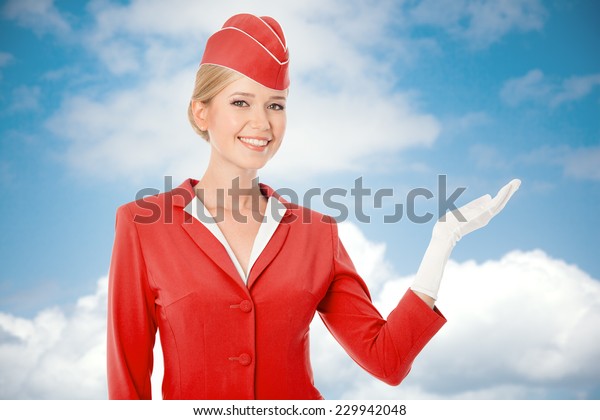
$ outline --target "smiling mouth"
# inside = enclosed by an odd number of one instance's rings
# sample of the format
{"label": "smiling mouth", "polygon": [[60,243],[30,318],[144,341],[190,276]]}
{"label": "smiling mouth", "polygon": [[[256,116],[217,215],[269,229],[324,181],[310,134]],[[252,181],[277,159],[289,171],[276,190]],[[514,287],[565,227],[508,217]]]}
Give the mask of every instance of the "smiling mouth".
{"label": "smiling mouth", "polygon": [[271,140],[246,137],[238,137],[239,140],[245,144],[257,147],[263,147],[267,145],[270,141]]}

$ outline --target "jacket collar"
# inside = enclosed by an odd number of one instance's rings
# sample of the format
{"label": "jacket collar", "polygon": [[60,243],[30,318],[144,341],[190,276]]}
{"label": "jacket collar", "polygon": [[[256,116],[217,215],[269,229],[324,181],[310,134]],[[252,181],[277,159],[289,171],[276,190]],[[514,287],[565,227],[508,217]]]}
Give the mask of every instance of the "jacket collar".
{"label": "jacket collar", "polygon": [[[257,280],[260,275],[280,251],[286,239],[290,226],[286,218],[292,214],[291,208],[295,205],[285,200],[280,196],[268,185],[260,183],[261,192],[267,197],[274,197],[285,206],[285,211],[277,229],[261,254],[256,260],[248,278],[247,286],[245,285],[227,252],[218,239],[199,221],[192,217],[190,223],[182,223],[182,227],[202,251],[236,283],[248,292]],[[189,178],[170,192],[173,206],[180,207],[185,207],[195,198],[195,192],[193,188],[199,181]]]}
{"label": "jacket collar", "polygon": [[[185,208],[192,200],[196,196],[194,187],[199,181],[192,178],[188,178],[177,187],[167,193],[171,195],[173,206]],[[286,210],[282,217],[286,217],[290,215],[292,211],[291,210],[295,205],[286,200],[282,197],[272,188],[266,184],[262,183],[259,183],[260,190],[263,195],[268,198],[273,197],[283,204]]]}

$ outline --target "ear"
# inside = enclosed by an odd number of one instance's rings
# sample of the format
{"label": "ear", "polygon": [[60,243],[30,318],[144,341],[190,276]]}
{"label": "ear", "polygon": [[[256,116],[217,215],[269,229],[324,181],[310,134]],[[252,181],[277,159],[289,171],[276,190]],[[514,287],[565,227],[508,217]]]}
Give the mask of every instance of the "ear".
{"label": "ear", "polygon": [[208,105],[201,101],[192,100],[191,104],[192,108],[192,114],[197,127],[204,131],[208,131],[208,123],[207,119],[208,113]]}

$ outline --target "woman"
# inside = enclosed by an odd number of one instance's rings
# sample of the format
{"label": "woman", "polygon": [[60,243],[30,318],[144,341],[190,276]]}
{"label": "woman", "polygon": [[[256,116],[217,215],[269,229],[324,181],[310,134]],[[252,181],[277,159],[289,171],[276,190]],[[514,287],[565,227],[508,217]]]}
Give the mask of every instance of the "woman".
{"label": "woman", "polygon": [[117,211],[116,234],[110,270],[108,327],[108,381],[110,398],[125,399],[151,398],[150,380],[154,340],[158,329],[163,350],[165,370],[162,389],[164,399],[322,399],[314,385],[309,358],[309,326],[317,311],[331,333],[358,364],[385,383],[397,385],[407,374],[415,357],[446,321],[434,305],[443,268],[453,246],[462,235],[486,224],[504,205],[518,186],[518,180],[508,184],[493,200],[487,195],[460,209],[461,214],[449,214],[445,222],[438,222],[415,281],[385,321],[372,304],[369,293],[340,241],[334,219],[283,200],[268,185],[256,183],[257,173],[275,154],[281,145],[286,125],[286,101],[288,90],[288,52],[282,29],[274,19],[245,14],[233,16],[207,42],[188,113],[193,127],[211,146],[210,162],[200,180],[188,179],[172,191],[123,205]]}

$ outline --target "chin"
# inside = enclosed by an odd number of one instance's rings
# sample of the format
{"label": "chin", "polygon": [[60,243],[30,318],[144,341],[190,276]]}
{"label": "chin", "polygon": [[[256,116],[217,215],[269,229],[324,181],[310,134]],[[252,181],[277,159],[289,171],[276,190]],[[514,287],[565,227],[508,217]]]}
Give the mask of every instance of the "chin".
{"label": "chin", "polygon": [[258,159],[248,160],[242,163],[241,167],[248,170],[257,170],[261,169],[266,166],[267,163],[269,162],[270,158],[265,158],[261,159]]}
{"label": "chin", "polygon": [[258,170],[259,170],[265,167],[267,162],[262,162],[261,164],[253,165],[251,169]]}
{"label": "chin", "polygon": [[261,169],[266,166],[266,162],[244,162],[237,165],[244,170],[250,171],[254,170],[256,171]]}

